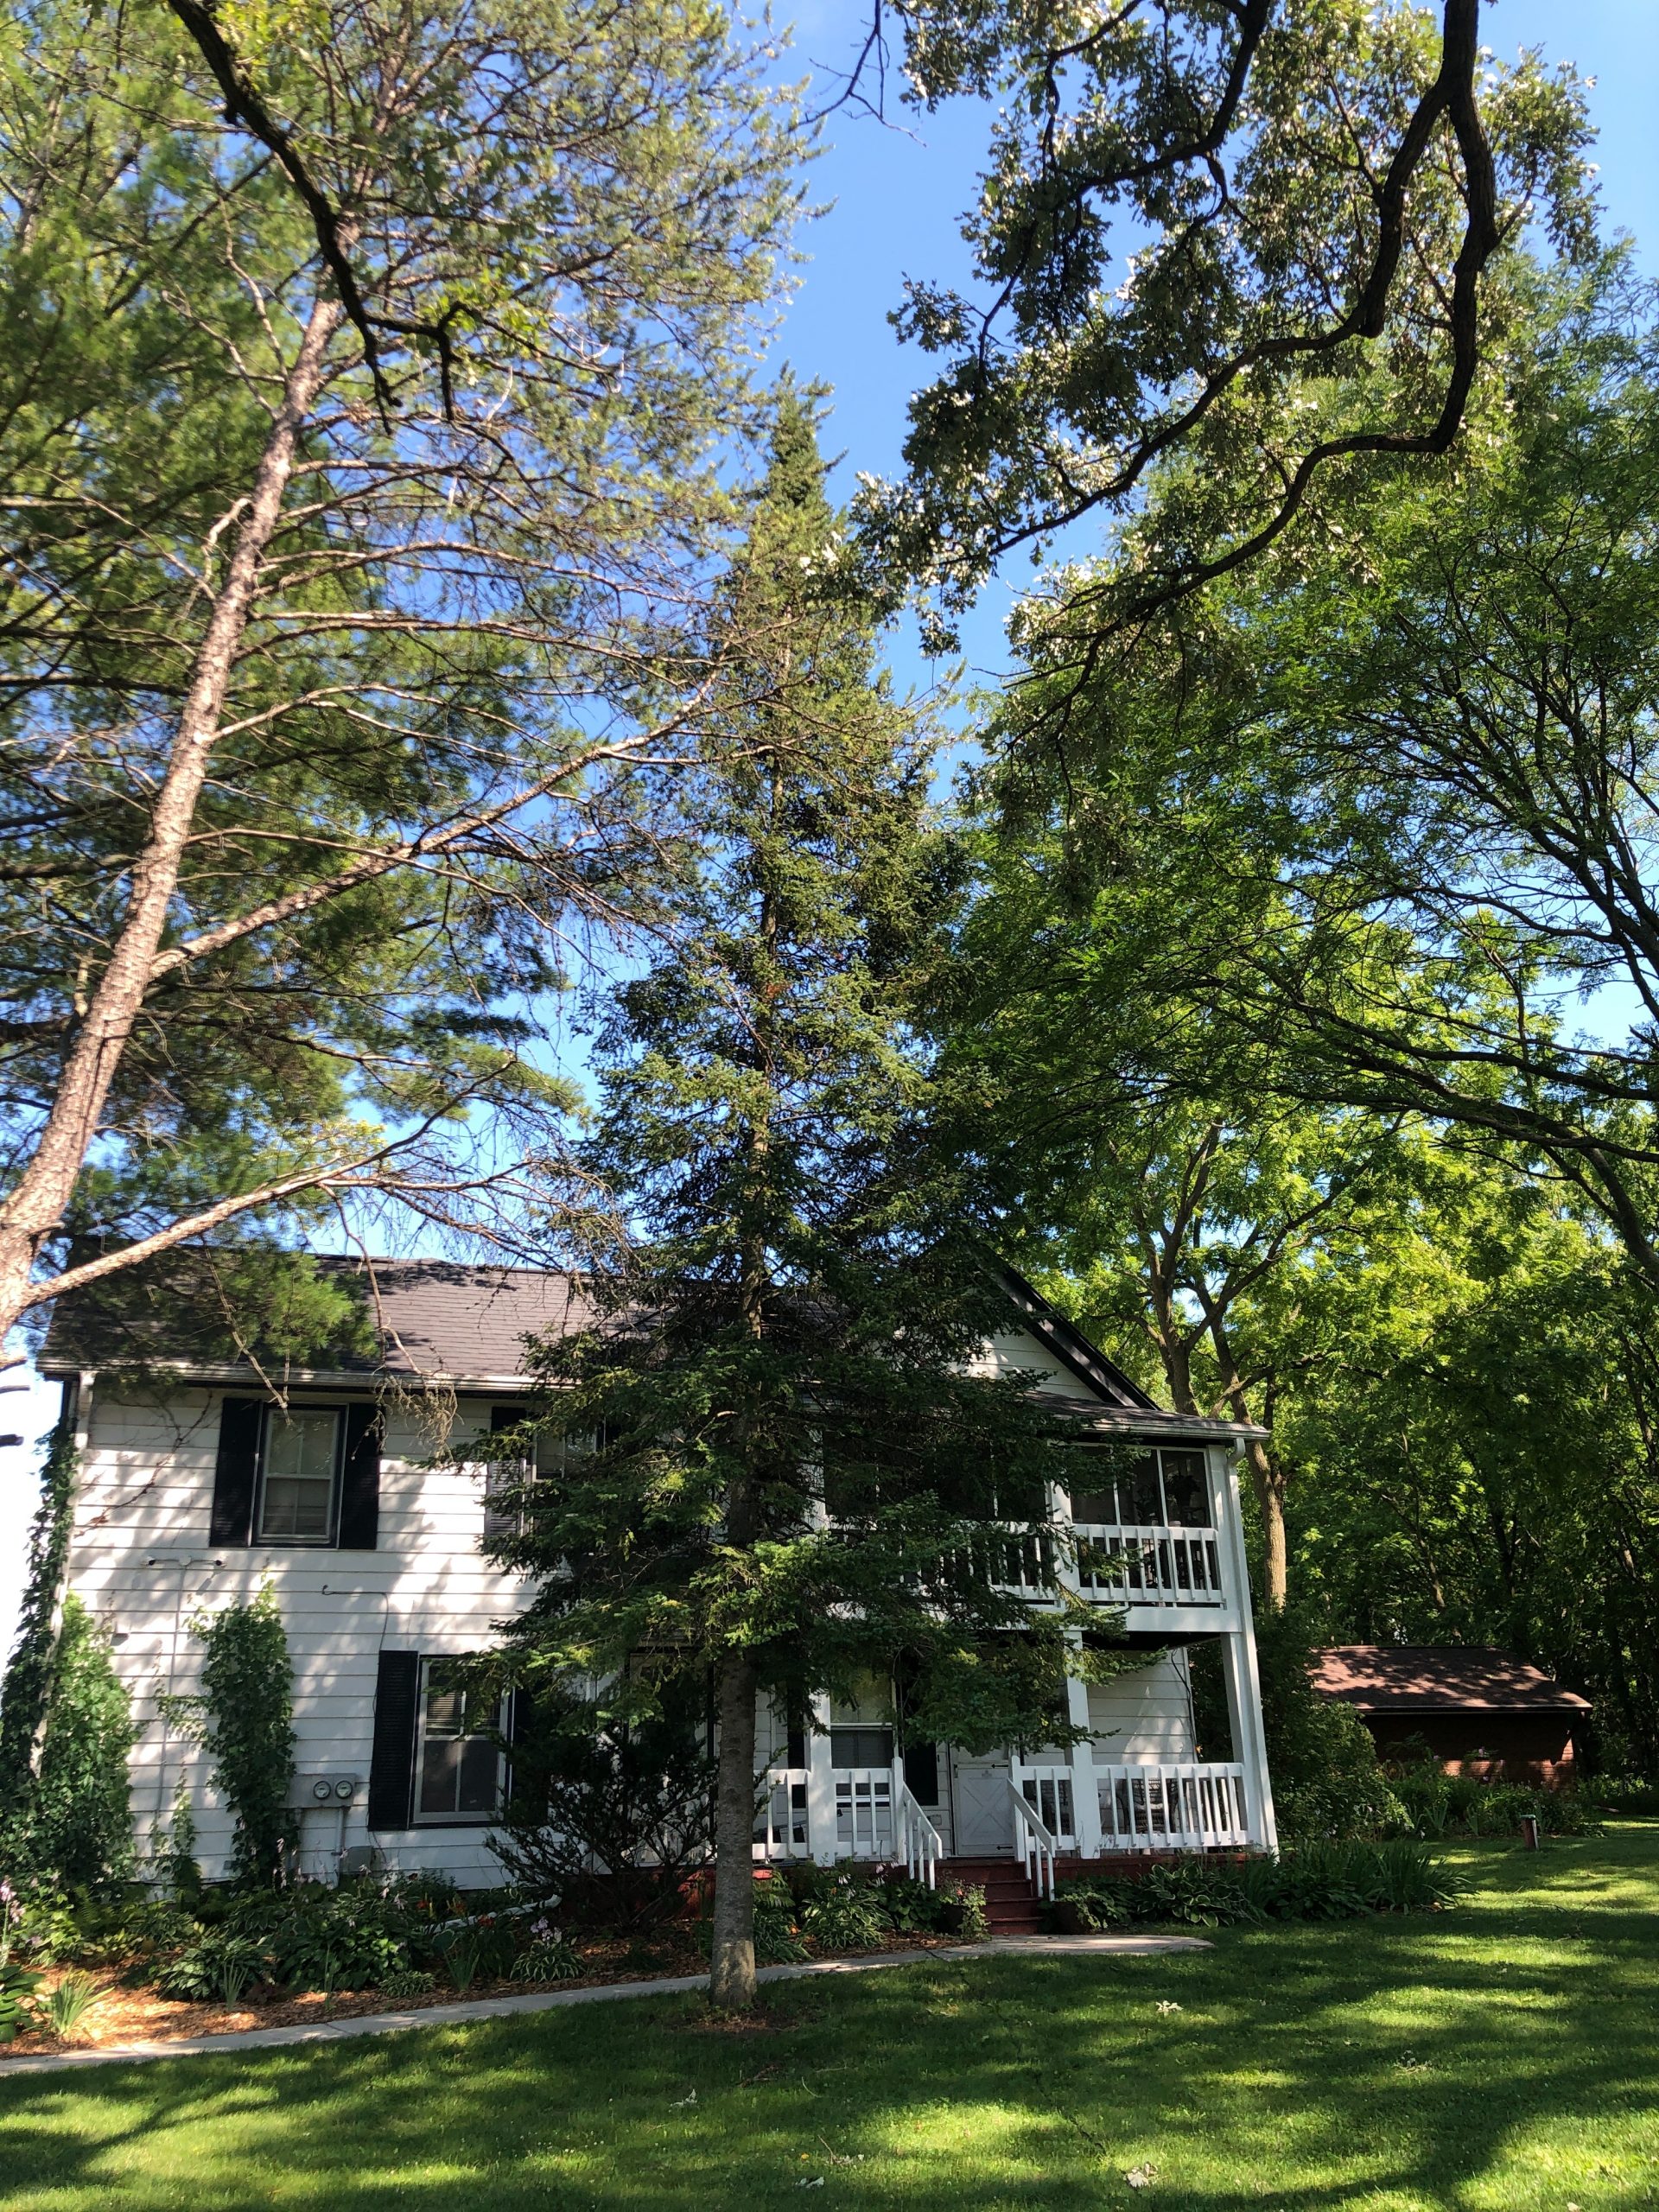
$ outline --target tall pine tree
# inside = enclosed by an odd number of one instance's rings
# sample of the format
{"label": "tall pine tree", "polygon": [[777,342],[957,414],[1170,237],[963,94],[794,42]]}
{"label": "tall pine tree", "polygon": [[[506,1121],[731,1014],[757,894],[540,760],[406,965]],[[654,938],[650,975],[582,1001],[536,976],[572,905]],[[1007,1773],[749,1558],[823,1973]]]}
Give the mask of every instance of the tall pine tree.
{"label": "tall pine tree", "polygon": [[809,392],[781,392],[770,462],[747,543],[721,605],[721,642],[737,671],[689,804],[699,855],[677,939],[614,995],[600,1039],[603,1099],[584,1166],[620,1194],[628,1233],[597,1257],[595,1325],[542,1351],[536,1425],[565,1438],[563,1474],[524,1485],[520,1531],[497,1541],[498,1556],[538,1576],[538,1596],[510,1632],[506,1664],[518,1680],[598,1681],[607,1721],[655,1711],[672,1684],[709,1682],[718,1742],[712,2001],[733,2008],[753,1999],[752,1841],[757,1804],[757,1698],[769,1694],[791,1713],[870,1675],[906,1681],[906,1719],[917,1733],[982,1749],[1020,1738],[1065,1741],[1065,1672],[1110,1669],[1110,1656],[1079,1661],[1063,1599],[1039,1617],[996,1586],[1007,1528],[1044,1528],[1054,1440],[1023,1376],[992,1379],[968,1370],[1007,1310],[944,1163],[929,1154],[925,1123],[930,1073],[912,1018],[916,991],[953,906],[951,851],[927,826],[926,787],[935,736],[877,673],[871,611],[848,595]]}

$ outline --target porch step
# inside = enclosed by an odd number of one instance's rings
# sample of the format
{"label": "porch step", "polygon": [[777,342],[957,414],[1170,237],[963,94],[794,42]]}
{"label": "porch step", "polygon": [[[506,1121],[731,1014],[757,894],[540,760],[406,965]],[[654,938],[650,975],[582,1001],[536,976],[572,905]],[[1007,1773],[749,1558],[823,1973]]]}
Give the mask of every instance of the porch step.
{"label": "porch step", "polygon": [[1022,1862],[1010,1858],[953,1858],[944,1861],[944,1870],[954,1879],[984,1890],[987,1917],[993,1933],[1000,1934],[1038,1932],[1042,1924],[1039,1905]]}

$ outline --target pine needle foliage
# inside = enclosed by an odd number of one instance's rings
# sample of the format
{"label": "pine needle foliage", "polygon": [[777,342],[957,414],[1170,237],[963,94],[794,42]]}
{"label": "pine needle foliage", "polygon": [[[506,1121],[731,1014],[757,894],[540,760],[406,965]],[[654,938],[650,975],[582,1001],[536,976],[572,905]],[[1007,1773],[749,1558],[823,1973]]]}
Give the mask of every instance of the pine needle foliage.
{"label": "pine needle foliage", "polygon": [[599,1680],[622,1718],[653,1709],[673,1682],[707,1681],[719,1729],[713,2000],[746,2004],[753,1994],[752,1881],[758,1696],[791,1713],[869,1675],[907,1684],[905,1720],[918,1734],[985,1747],[1018,1738],[1061,1741],[1070,1621],[1061,1605],[1036,1618],[1003,1587],[1011,1529],[1041,1545],[1056,1444],[1026,1375],[975,1372],[976,1355],[1010,1317],[963,1205],[953,1168],[926,1141],[930,1075],[912,1014],[957,897],[956,859],[929,823],[926,787],[938,733],[876,673],[874,620],[846,584],[839,522],[825,499],[812,393],[785,385],[747,549],[728,578],[714,645],[746,640],[687,806],[700,834],[683,933],[613,995],[600,1039],[602,1097],[584,1166],[625,1197],[630,1241],[596,1256],[594,1325],[540,1350],[538,1426],[564,1440],[563,1473],[523,1485],[521,1524],[494,1548],[502,1560],[540,1575],[539,1595],[511,1631],[506,1663],[525,1675]]}

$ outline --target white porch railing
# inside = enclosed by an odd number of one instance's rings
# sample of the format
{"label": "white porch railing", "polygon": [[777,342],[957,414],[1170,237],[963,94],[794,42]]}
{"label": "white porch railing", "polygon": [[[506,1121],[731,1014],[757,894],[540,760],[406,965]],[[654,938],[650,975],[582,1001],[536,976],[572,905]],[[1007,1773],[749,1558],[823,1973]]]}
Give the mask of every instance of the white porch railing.
{"label": "white porch railing", "polygon": [[810,1856],[808,1806],[808,1769],[774,1768],[770,1770],[753,1833],[753,1855],[759,1861]]}
{"label": "white porch railing", "polygon": [[925,1883],[930,1889],[937,1887],[938,1865],[944,1855],[943,1840],[937,1827],[899,1775],[896,1773],[898,1850],[895,1855],[904,1859],[910,1878]]}
{"label": "white porch railing", "polygon": [[1178,1606],[1220,1606],[1225,1603],[1215,1531],[1164,1524],[1116,1525],[1078,1523],[1074,1528],[1077,1581],[1083,1596],[1116,1605]]}
{"label": "white porch railing", "polygon": [[897,1858],[895,1770],[889,1766],[833,1770],[836,1857],[888,1860]]}
{"label": "white porch railing", "polygon": [[1052,1900],[1055,1894],[1056,1860],[1061,1846],[1031,1801],[1012,1780],[1008,1785],[1014,1813],[1016,1852],[1039,1899]]}
{"label": "white porch railing", "polygon": [[1099,1796],[1103,1847],[1106,1851],[1191,1850],[1247,1845],[1249,1840],[1242,1764],[1182,1763],[1165,1764],[1096,1764],[1095,1770]]}

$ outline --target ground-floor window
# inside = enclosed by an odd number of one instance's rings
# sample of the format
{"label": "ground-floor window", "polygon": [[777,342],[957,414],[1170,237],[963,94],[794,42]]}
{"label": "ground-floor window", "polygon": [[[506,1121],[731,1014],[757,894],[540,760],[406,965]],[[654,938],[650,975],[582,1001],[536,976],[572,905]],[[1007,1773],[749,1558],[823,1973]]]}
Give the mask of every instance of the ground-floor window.
{"label": "ground-floor window", "polygon": [[416,1758],[416,1819],[421,1824],[480,1822],[492,1820],[500,1809],[504,1793],[505,1762],[499,1738],[504,1725],[504,1703],[454,1685],[442,1660],[428,1660],[423,1666]]}

